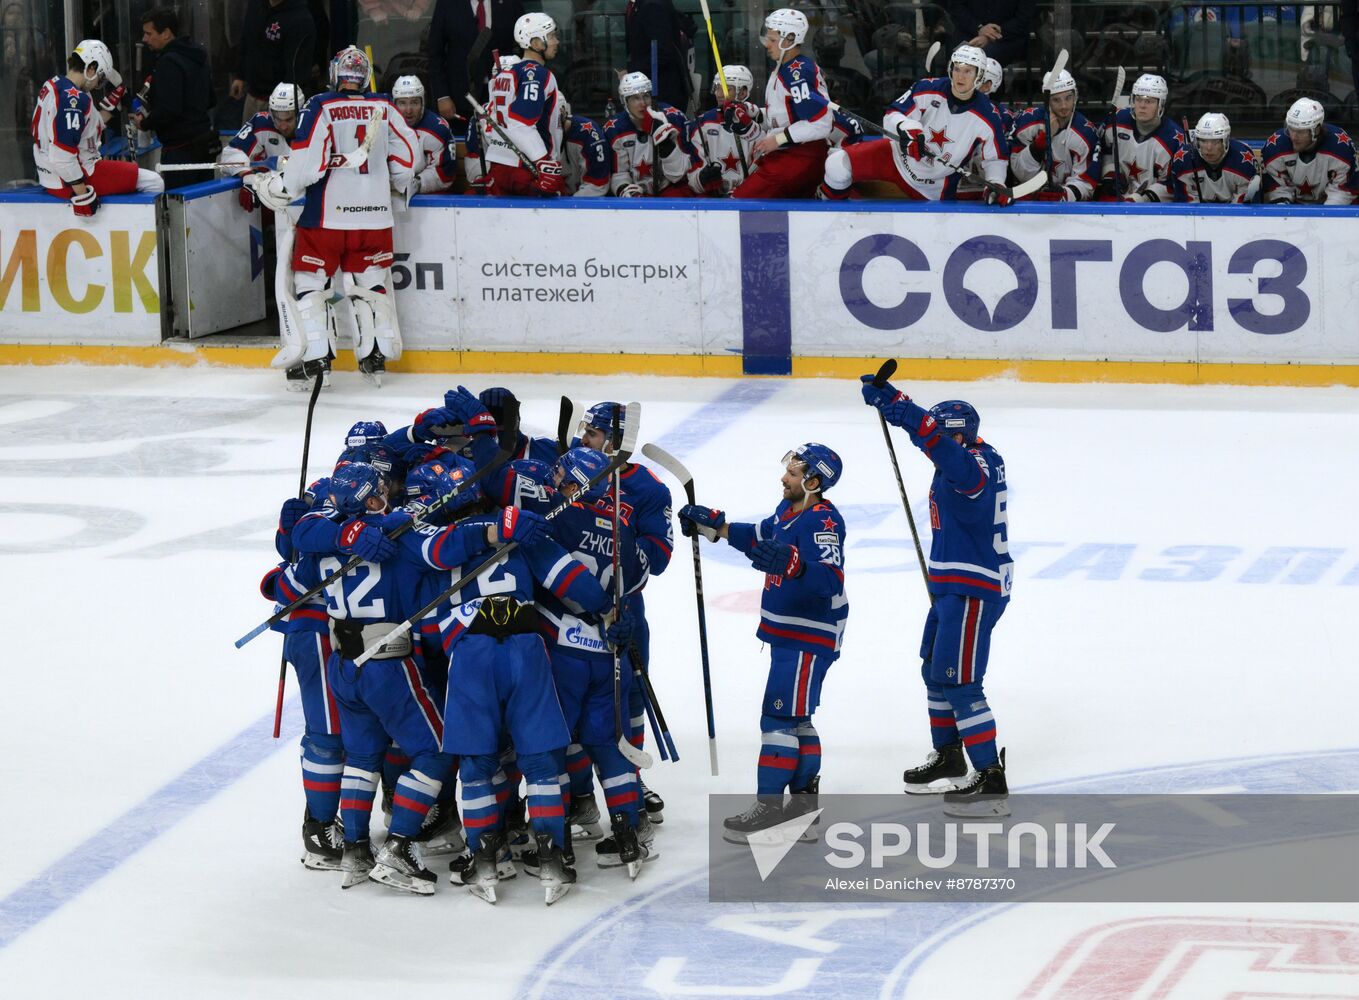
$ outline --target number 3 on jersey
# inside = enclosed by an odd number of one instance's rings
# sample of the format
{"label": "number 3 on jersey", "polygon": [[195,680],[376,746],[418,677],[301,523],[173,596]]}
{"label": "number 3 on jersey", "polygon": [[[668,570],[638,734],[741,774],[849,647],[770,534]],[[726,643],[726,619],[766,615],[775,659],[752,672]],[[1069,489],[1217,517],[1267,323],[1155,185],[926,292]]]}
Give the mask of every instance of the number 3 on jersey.
{"label": "number 3 on jersey", "polygon": [[[336,618],[379,619],[385,617],[385,601],[378,597],[367,604],[364,600],[381,579],[381,568],[379,564],[363,563],[348,573],[329,584],[324,591],[331,615]],[[332,557],[321,559],[319,565],[323,576],[330,576],[342,568],[340,561]],[[351,588],[345,588],[346,581],[356,578]]]}

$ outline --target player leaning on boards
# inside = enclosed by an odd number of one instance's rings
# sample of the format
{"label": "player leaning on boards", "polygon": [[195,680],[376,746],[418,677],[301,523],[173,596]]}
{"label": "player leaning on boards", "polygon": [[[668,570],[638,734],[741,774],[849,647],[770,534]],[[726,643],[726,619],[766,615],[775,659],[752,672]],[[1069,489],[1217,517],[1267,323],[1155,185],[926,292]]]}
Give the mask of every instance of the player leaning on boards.
{"label": "player leaning on boards", "polygon": [[[749,557],[754,567],[766,574],[757,637],[770,645],[771,660],[760,723],[762,735],[756,802],[745,812],[725,820],[725,839],[744,843],[750,834],[816,809],[821,755],[820,739],[811,721],[827,670],[838,657],[849,606],[844,589],[844,518],[823,494],[837,483],[842,473],[841,457],[823,444],[807,443],[784,455],[783,497],[774,514],[757,524],[727,523],[723,511],[687,504],[678,512],[683,533],[691,538],[696,532],[715,542],[720,536]],[[793,794],[787,806],[783,802],[785,788]],[[816,839],[809,828],[803,839]]]}
{"label": "player leaning on boards", "polygon": [[[974,407],[961,400],[949,400],[926,410],[888,383],[874,384],[875,375],[864,375],[862,391],[865,402],[877,408],[887,422],[905,430],[913,443],[936,465],[930,491],[930,519],[933,533],[927,572],[931,603],[921,643],[922,668],[934,749],[923,766],[906,770],[903,777],[910,793],[945,792],[945,801],[972,814],[1007,815],[1004,752],[997,753],[995,721],[982,689],[989,653],[991,632],[1009,602],[1014,566],[1008,552],[1005,470],[1003,457],[978,437],[980,419]],[[940,779],[962,779],[968,772],[964,749],[977,772],[969,779],[943,788],[930,785]]]}

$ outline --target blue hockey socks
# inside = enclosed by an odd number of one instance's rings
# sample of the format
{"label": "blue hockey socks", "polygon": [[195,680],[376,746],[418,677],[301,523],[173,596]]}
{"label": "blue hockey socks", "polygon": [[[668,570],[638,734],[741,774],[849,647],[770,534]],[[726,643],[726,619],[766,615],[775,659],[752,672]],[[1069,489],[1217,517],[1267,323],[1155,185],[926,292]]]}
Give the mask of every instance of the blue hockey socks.
{"label": "blue hockey socks", "polygon": [[343,823],[345,840],[350,843],[368,839],[372,807],[378,784],[378,772],[346,764],[343,768],[339,806]]}
{"label": "blue hockey socks", "polygon": [[796,721],[791,718],[761,715],[762,742],[757,771],[757,791],[759,795],[780,795],[787,789],[797,767],[800,755],[800,742],[795,731]]}
{"label": "blue hockey socks", "polygon": [[520,754],[519,763],[527,782],[527,809],[529,822],[534,832],[550,834],[553,844],[559,848],[565,846],[565,816],[559,779],[559,772],[551,752]]}
{"label": "blue hockey socks", "polygon": [[344,756],[340,737],[336,735],[307,733],[303,737],[301,743],[301,764],[303,788],[310,817],[324,823],[334,819],[339,806]]}
{"label": "blue hockey socks", "polygon": [[800,791],[806,789],[811,780],[819,774],[821,761],[821,746],[819,735],[809,719],[800,723],[794,730],[798,740],[799,754],[789,787],[793,791]]}
{"label": "blue hockey socks", "polygon": [[957,730],[960,734],[969,759],[974,769],[979,770],[997,763],[996,730],[994,718],[978,682],[945,689],[957,720]]}

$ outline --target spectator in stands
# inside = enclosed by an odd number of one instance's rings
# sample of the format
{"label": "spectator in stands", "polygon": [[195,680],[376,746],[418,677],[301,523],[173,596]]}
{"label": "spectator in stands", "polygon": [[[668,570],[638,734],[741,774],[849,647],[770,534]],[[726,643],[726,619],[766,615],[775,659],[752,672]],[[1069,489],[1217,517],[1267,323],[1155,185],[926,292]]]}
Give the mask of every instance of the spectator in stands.
{"label": "spectator in stands", "polygon": [[[451,122],[456,116],[469,117],[473,114],[465,95],[472,91],[481,101],[486,97],[485,82],[498,71],[493,65],[493,51],[508,55],[518,52],[513,33],[515,23],[525,11],[521,0],[437,0],[431,20],[426,52],[429,78],[429,93],[435,96],[438,113]],[[479,44],[478,39],[483,28],[491,34]]]}
{"label": "spectator in stands", "polygon": [[316,42],[316,26],[305,0],[248,0],[242,30],[237,68],[228,93],[233,100],[244,99],[243,122],[247,122],[258,112],[267,110],[269,96],[280,82],[293,83],[305,89],[310,80]]}
{"label": "spectator in stands", "polygon": [[652,76],[651,53],[652,42],[656,42],[657,54],[656,86],[659,99],[685,112],[690,118],[697,114],[693,81],[691,76],[692,42],[696,28],[691,15],[679,13],[672,0],[629,0],[625,12],[625,24],[628,71]]}
{"label": "spectator in stands", "polygon": [[1359,98],[1359,0],[1341,0],[1340,9],[1340,31],[1344,40],[1345,50],[1351,61],[1351,69],[1356,98]]}
{"label": "spectator in stands", "polygon": [[953,48],[961,44],[968,44],[983,49],[987,57],[997,59],[1002,65],[1023,61],[1036,14],[1036,0],[946,0],[944,6],[954,24],[954,33],[946,47]]}
{"label": "spectator in stands", "polygon": [[[155,133],[162,146],[161,164],[211,163],[220,151],[221,143],[211,124],[209,111],[215,104],[207,53],[202,46],[186,37],[179,37],[179,16],[170,8],[158,7],[147,11],[142,17],[143,42],[155,55],[147,101],[148,109],[135,116],[139,129]],[[213,171],[173,171],[164,178],[168,189],[213,179]]]}

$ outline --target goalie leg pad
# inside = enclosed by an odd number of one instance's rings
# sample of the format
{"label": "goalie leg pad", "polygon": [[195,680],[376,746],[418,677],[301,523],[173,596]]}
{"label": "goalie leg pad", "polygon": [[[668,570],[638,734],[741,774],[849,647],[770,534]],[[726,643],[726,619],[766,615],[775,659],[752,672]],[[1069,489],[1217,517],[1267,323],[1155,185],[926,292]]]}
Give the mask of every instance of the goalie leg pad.
{"label": "goalie leg pad", "polygon": [[369,268],[362,272],[350,275],[350,300],[358,330],[358,338],[355,350],[358,359],[367,358],[375,345],[387,360],[399,359],[402,352],[402,342],[389,271],[385,268]]}

